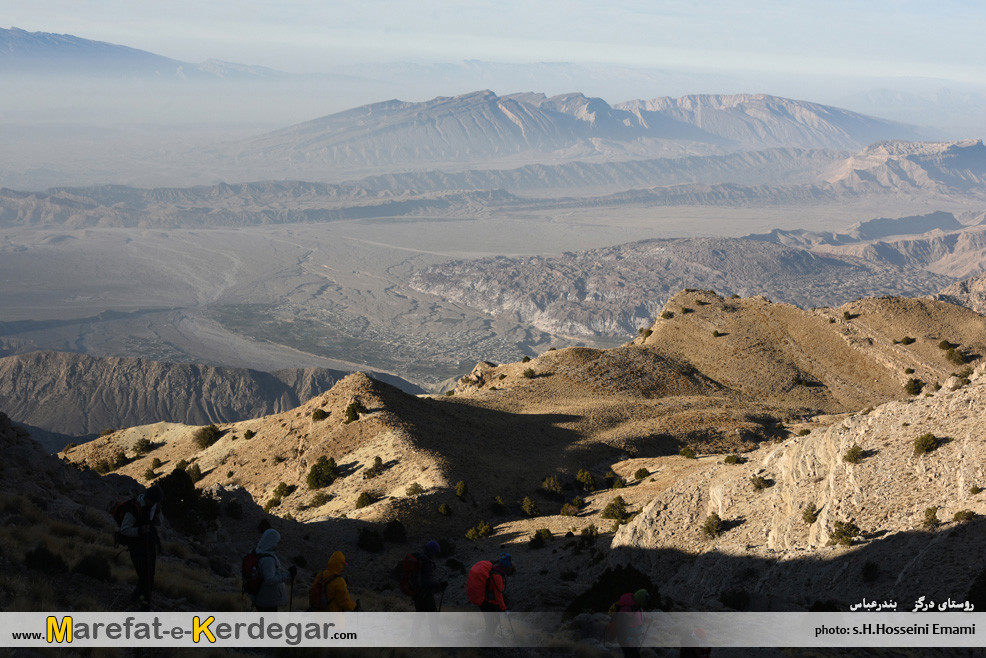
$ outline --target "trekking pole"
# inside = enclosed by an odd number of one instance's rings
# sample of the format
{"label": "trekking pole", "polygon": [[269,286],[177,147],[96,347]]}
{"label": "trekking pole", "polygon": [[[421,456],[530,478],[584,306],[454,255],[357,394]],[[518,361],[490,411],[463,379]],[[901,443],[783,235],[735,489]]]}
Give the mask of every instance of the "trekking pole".
{"label": "trekking pole", "polygon": [[445,589],[443,589],[441,594],[440,601],[439,603],[437,612],[440,612],[442,607],[443,601],[444,599]]}
{"label": "trekking pole", "polygon": [[513,626],[511,617],[507,614],[505,614],[513,636],[515,643],[519,645],[519,638]]}
{"label": "trekking pole", "polygon": [[292,577],[290,582],[289,607],[289,613],[293,611],[293,593],[294,577]]}

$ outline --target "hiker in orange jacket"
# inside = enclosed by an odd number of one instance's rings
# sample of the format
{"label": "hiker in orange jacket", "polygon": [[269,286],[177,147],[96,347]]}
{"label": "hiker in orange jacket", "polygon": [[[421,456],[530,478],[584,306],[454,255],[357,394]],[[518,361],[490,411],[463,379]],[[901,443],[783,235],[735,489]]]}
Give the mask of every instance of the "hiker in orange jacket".
{"label": "hiker in orange jacket", "polygon": [[327,568],[318,574],[311,589],[323,592],[321,596],[313,595],[310,591],[310,598],[317,598],[317,601],[311,601],[313,610],[318,611],[341,612],[356,611],[360,609],[359,601],[353,601],[350,596],[347,584],[341,574],[343,569],[347,564],[343,552],[335,551],[328,560]]}

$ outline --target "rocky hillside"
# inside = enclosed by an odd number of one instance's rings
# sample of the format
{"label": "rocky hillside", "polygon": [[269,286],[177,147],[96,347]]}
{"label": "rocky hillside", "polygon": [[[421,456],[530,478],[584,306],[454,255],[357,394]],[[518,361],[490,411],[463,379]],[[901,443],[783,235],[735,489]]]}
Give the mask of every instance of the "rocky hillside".
{"label": "rocky hillside", "polygon": [[716,238],[651,240],[563,255],[559,257],[494,258],[440,263],[415,273],[410,282],[413,288],[493,315],[517,318],[547,332],[577,335],[627,335],[650,323],[670,296],[684,287],[708,288],[743,296],[762,294],[776,300],[807,307],[841,304],[860,295],[925,294],[938,291],[949,280],[923,271],[849,257],[829,257],[794,248],[750,240]]}
{"label": "rocky hillside", "polygon": [[[163,421],[196,424],[236,421],[291,409],[330,387],[348,373],[320,368],[283,370],[270,373],[246,369],[158,362],[131,358],[101,358],[66,352],[39,351],[0,358],[0,408],[17,421],[62,434],[87,437],[104,430]],[[46,446],[55,452],[65,444]]]}
{"label": "rocky hillside", "polygon": [[[986,369],[980,367],[966,378],[951,377],[937,393],[888,403],[799,437],[761,447],[747,455],[745,464],[727,464],[717,457],[702,458],[690,473],[669,483],[612,541],[617,556],[646,566],[674,598],[691,604],[779,610],[805,608],[820,600],[835,600],[843,610],[865,598],[899,601],[906,612],[921,595],[937,602],[948,599],[984,601],[982,561],[970,548],[984,541],[986,502],[979,493],[986,476],[982,465],[986,452],[980,429],[986,409]],[[722,533],[710,539],[701,529],[712,512],[723,520]],[[859,534],[837,546],[839,523],[853,523]],[[761,490],[751,480],[763,477]],[[924,435],[927,445],[915,443]]]}
{"label": "rocky hillside", "polygon": [[934,299],[966,307],[981,314],[986,314],[986,275],[981,275],[967,280],[955,283],[933,296]]}
{"label": "rocky hillside", "polygon": [[827,178],[835,186],[847,186],[855,190],[870,187],[894,189],[904,191],[915,189],[945,193],[958,193],[981,188],[986,181],[986,148],[981,140],[967,140],[952,142],[907,142],[894,140],[872,144],[851,158]]}

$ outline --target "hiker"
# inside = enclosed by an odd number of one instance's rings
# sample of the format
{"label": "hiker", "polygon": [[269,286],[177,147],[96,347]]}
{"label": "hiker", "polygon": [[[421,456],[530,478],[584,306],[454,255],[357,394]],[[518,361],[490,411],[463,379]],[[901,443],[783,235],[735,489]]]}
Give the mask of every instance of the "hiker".
{"label": "hiker", "polygon": [[[441,552],[440,544],[436,541],[432,540],[425,545],[422,553],[413,553],[404,559],[404,572],[402,576],[402,591],[411,596],[416,612],[430,613],[427,619],[430,633],[433,640],[438,634],[437,630],[439,606],[436,607],[435,594],[440,592],[444,594],[449,582],[443,581],[439,582],[436,577],[435,557]],[[416,640],[420,631],[421,624],[416,624],[412,632],[412,640]]]}
{"label": "hiker", "polygon": [[467,582],[467,592],[469,601],[475,605],[479,605],[479,609],[485,613],[486,631],[486,641],[491,642],[496,631],[501,611],[509,616],[509,612],[504,595],[506,584],[506,576],[514,574],[511,555],[504,552],[495,564],[488,561],[482,561],[475,564],[470,571]]}
{"label": "hiker", "polygon": [[620,645],[625,658],[634,658],[640,656],[640,646],[645,633],[643,611],[650,598],[649,592],[645,589],[641,589],[633,593],[624,593],[619,600],[615,616],[615,626],[616,638]]}
{"label": "hiker", "polygon": [[258,559],[258,568],[263,576],[256,594],[252,596],[254,605],[258,612],[276,612],[279,607],[285,605],[288,601],[286,588],[284,583],[295,578],[297,571],[297,567],[293,565],[287,570],[283,570],[275,550],[280,538],[280,534],[272,528],[268,528],[262,535],[255,549]]}
{"label": "hiker", "polygon": [[688,636],[683,636],[680,643],[681,645],[679,652],[679,658],[709,658],[712,652],[711,648],[700,646],[706,643],[707,639],[706,631],[701,628],[694,628]]}
{"label": "hiker", "polygon": [[159,510],[159,505],[163,498],[163,489],[155,484],[134,499],[120,505],[124,511],[118,533],[118,540],[127,547],[137,576],[137,584],[132,594],[132,601],[136,602],[143,597],[143,610],[149,610],[152,596],[156,566],[156,556],[162,546],[157,531],[161,516]]}
{"label": "hiker", "polygon": [[359,600],[353,601],[350,596],[347,584],[342,575],[342,570],[347,564],[344,554],[337,550],[330,556],[326,569],[318,574],[309,591],[309,600],[313,611],[322,612],[347,612],[360,610]]}

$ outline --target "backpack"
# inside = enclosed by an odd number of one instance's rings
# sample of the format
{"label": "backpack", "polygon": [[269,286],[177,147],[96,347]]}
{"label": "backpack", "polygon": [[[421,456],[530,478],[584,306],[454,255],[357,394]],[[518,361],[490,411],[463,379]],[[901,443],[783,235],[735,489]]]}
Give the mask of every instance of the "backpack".
{"label": "backpack", "polygon": [[604,641],[611,643],[617,641],[618,621],[618,615],[621,607],[619,601],[616,601],[610,607],[607,613],[611,619],[604,628]]}
{"label": "backpack", "polygon": [[313,610],[325,609],[328,605],[328,601],[326,591],[328,585],[341,575],[335,573],[323,582],[321,571],[316,577],[309,590],[309,604]]}
{"label": "backpack", "polygon": [[268,555],[259,553],[252,549],[250,552],[243,556],[241,565],[242,585],[242,592],[255,597],[258,593],[264,578],[262,570],[259,565],[260,558]]}
{"label": "backpack", "polygon": [[119,545],[128,546],[136,541],[136,538],[125,536],[119,530],[127,513],[133,514],[136,524],[140,524],[140,517],[142,509],[135,497],[120,502],[114,505],[111,509],[111,514],[117,525],[118,530],[114,534],[114,544]]}
{"label": "backpack", "polygon": [[488,584],[493,566],[493,562],[484,560],[476,563],[470,570],[467,581],[467,595],[469,602],[475,605],[481,605],[487,600],[488,588]]}
{"label": "backpack", "polygon": [[413,597],[418,595],[422,589],[421,574],[423,566],[421,556],[411,553],[405,556],[400,564],[400,589],[406,595]]}

